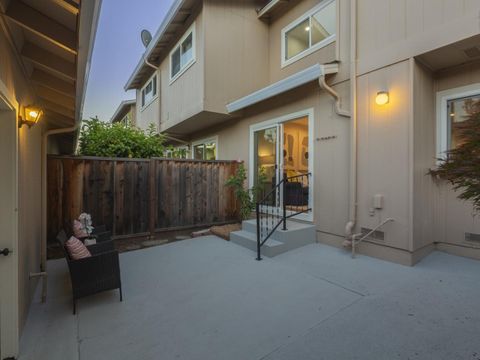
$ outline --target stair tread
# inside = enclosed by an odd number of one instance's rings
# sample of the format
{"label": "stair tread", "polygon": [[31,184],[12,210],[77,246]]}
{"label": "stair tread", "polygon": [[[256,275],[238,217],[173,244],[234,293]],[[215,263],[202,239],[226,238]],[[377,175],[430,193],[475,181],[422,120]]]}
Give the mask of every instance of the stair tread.
{"label": "stair tread", "polygon": [[[256,234],[253,233],[245,230],[241,230],[233,232],[232,231],[231,235],[234,234],[242,237],[252,241],[256,243],[257,239],[256,238]],[[285,244],[272,238],[269,238],[265,244],[263,246],[273,247],[274,246],[280,246]]]}

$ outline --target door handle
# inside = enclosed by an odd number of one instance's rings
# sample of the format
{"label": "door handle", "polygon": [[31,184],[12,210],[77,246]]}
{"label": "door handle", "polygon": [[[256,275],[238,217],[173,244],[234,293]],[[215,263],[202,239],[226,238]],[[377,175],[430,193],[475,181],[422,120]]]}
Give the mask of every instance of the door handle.
{"label": "door handle", "polygon": [[0,251],[0,255],[7,256],[12,252],[7,248],[4,248],[4,249]]}

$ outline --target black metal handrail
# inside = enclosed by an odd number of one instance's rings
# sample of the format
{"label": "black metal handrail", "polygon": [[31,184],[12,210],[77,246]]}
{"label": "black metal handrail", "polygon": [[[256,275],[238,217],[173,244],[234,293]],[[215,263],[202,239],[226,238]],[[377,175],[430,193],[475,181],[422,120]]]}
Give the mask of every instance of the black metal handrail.
{"label": "black metal handrail", "polygon": [[[261,200],[256,202],[257,238],[257,256],[256,260],[262,260],[261,255],[261,248],[277,229],[282,225],[282,230],[287,231],[287,219],[297,215],[311,211],[309,204],[310,181],[311,173],[288,177],[284,174],[283,179],[270,190]],[[277,203],[282,201],[282,207]]]}

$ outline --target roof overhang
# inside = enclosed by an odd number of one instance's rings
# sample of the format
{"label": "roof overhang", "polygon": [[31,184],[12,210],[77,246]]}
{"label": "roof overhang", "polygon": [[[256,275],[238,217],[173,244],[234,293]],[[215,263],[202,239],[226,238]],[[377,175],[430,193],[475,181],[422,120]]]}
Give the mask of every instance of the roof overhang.
{"label": "roof overhang", "polygon": [[262,19],[269,18],[274,11],[278,10],[281,6],[282,5],[284,5],[290,1],[288,0],[270,0],[265,6],[258,11],[257,15],[259,19]]}
{"label": "roof overhang", "polygon": [[[31,87],[34,97],[35,105],[41,106],[45,113],[44,117],[47,128],[64,128],[80,123],[91,58],[101,5],[101,0],[52,0],[48,1],[26,0],[11,0],[9,1],[0,1],[0,25],[3,29],[17,59],[24,76]],[[70,135],[70,142],[75,138]]]}
{"label": "roof overhang", "polygon": [[228,113],[232,113],[248,107],[281,94],[298,87],[318,79],[322,76],[329,74],[333,74],[338,72],[338,64],[327,64],[323,65],[317,64],[308,68],[286,78],[261,89],[230,103],[226,106]]}
{"label": "roof overhang", "polygon": [[173,3],[157,31],[133,71],[124,87],[125,91],[138,88],[143,84],[143,80],[150,75],[155,70],[149,65],[146,62],[158,64],[163,55],[168,51],[169,47],[173,41],[178,36],[177,31],[183,27],[190,16],[201,1],[195,0],[174,0]]}
{"label": "roof overhang", "polygon": [[121,120],[128,112],[131,106],[135,105],[137,100],[133,99],[131,100],[126,100],[122,101],[111,118],[110,122],[113,123]]}

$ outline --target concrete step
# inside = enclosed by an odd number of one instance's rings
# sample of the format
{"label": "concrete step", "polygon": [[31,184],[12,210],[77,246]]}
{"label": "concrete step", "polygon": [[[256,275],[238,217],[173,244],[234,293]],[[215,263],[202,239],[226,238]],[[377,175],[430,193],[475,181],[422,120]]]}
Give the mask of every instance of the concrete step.
{"label": "concrete step", "polygon": [[[290,250],[309,244],[316,243],[316,234],[315,225],[289,220],[287,222],[287,230],[284,231],[278,228],[262,247],[261,252],[263,256],[272,257]],[[232,242],[243,246],[256,252],[257,241],[256,236],[256,220],[247,220],[242,223],[242,231],[232,232],[230,236]]]}
{"label": "concrete step", "polygon": [[[234,243],[249,249],[256,253],[257,249],[257,243],[256,234],[243,230],[230,233],[230,242]],[[275,256],[284,252],[288,251],[283,243],[275,240],[271,238],[269,238],[266,243],[262,246],[261,251],[262,256],[271,257]]]}
{"label": "concrete step", "polygon": [[[315,243],[316,239],[316,229],[314,224],[308,223],[304,223],[292,220],[287,220],[287,230],[285,231],[282,230],[282,225],[276,230],[272,236],[274,239],[283,243],[287,244],[294,243],[291,245],[298,245],[293,247],[294,248],[306,245],[307,244]],[[252,220],[242,221],[242,230],[250,232],[256,234],[256,219]]]}

